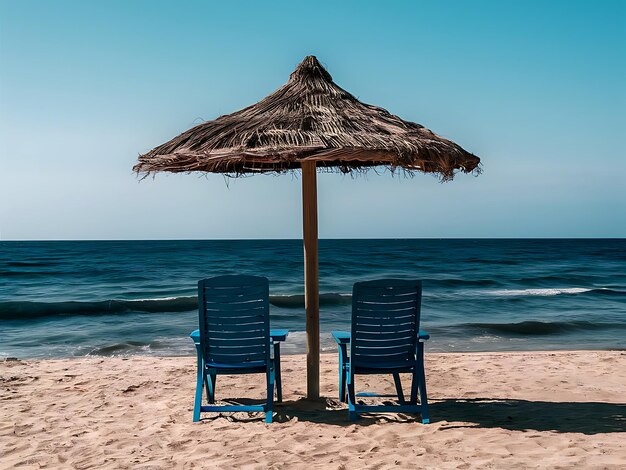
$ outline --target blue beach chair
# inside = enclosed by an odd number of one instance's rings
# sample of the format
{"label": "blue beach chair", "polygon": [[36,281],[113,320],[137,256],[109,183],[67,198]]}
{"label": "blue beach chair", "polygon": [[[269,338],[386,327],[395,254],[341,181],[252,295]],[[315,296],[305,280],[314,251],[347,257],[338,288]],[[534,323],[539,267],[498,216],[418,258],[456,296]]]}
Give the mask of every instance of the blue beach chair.
{"label": "blue beach chair", "polygon": [[[197,352],[197,380],[193,421],[199,421],[201,412],[265,412],[265,422],[272,423],[274,388],[276,382],[277,402],[282,400],[280,365],[280,342],[286,340],[288,330],[269,330],[269,286],[268,279],[263,277],[236,275],[234,276],[221,276],[198,281],[199,317],[200,329],[191,333]],[[219,406],[215,405],[216,375],[251,374],[266,373],[267,391],[267,399],[265,405],[233,405]],[[203,388],[206,389],[208,405],[202,405]],[[273,344],[273,359],[270,352]]]}
{"label": "blue beach chair", "polygon": [[[421,281],[388,279],[356,283],[353,288],[351,333],[335,331],[332,334],[339,347],[339,399],[345,402],[347,393],[350,420],[356,420],[359,413],[375,411],[420,413],[424,424],[429,423],[429,419],[424,368],[424,343],[429,337],[428,333],[419,331],[422,286]],[[357,404],[355,397],[380,396],[367,393],[355,394],[355,378],[356,374],[393,374],[399,405],[371,405]],[[408,402],[404,398],[399,373],[412,373],[412,382],[410,398]],[[416,404],[418,391],[420,395],[420,404]],[[348,345],[351,351],[348,357]]]}

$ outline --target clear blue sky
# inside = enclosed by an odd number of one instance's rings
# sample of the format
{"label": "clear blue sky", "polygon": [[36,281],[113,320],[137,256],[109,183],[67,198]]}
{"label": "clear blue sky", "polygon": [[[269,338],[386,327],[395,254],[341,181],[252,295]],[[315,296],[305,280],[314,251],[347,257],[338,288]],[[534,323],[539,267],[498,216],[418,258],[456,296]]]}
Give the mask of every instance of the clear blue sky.
{"label": "clear blue sky", "polygon": [[259,176],[230,181],[228,188],[220,175],[165,175],[139,182],[130,169],[139,155],[194,125],[252,104],[281,86],[304,55],[316,54],[340,85],[364,101],[381,106],[453,140],[483,159],[483,176],[458,175],[452,183],[441,184],[429,174],[406,180],[387,174],[353,178],[331,173],[319,176],[320,237],[626,237],[626,1],[515,1],[300,2],[12,1],[0,0],[0,238],[5,239],[247,238],[297,238],[301,236],[300,179],[294,176]]}

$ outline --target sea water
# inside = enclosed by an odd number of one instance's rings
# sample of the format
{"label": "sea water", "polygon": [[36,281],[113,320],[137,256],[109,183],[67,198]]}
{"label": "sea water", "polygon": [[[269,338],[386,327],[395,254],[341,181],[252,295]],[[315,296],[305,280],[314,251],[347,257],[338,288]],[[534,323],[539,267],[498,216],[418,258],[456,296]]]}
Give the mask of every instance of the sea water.
{"label": "sea water", "polygon": [[[188,333],[197,327],[197,280],[224,274],[266,275],[270,282],[271,326],[292,331],[282,350],[289,354],[306,351],[302,243],[298,240],[189,240],[185,241],[104,241],[0,242],[0,357],[34,358],[91,355],[186,355],[194,352]],[[351,292],[354,282],[382,278],[422,279],[423,285],[421,328],[432,334],[426,351],[489,351],[626,348],[626,239],[367,239],[359,240],[319,240],[320,327],[323,350],[333,350],[330,330],[350,330]]]}

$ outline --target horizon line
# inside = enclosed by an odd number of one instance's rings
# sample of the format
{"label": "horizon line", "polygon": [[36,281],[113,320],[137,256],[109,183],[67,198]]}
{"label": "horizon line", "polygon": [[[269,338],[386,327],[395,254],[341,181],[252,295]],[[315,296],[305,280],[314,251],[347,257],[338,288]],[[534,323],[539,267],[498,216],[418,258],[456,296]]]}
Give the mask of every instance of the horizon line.
{"label": "horizon line", "polygon": [[[124,239],[120,238],[100,239],[66,239],[61,238],[57,239],[0,239],[0,242],[107,242],[142,241],[146,242],[169,241],[302,241],[302,238],[130,238]],[[360,237],[318,238],[318,240],[415,240],[626,240],[626,237],[577,237],[572,237]]]}

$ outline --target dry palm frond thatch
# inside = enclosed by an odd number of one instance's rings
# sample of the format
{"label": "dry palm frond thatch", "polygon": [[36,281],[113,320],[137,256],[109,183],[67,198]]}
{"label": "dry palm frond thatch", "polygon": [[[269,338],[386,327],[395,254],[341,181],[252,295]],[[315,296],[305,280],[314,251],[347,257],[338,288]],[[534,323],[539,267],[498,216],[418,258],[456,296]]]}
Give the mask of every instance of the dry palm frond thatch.
{"label": "dry palm frond thatch", "polygon": [[258,103],[236,112],[196,126],[168,142],[139,157],[139,163],[133,168],[136,172],[144,174],[161,171],[174,172],[200,171],[238,175],[247,173],[280,172],[299,168],[302,160],[315,160],[318,167],[339,169],[345,172],[366,167],[379,166],[439,174],[445,180],[452,178],[456,170],[471,172],[477,168],[481,160],[454,143],[435,134],[421,125],[403,120],[381,108],[363,103],[334,83],[330,75],[314,56],[307,56],[295,70],[286,84]]}

